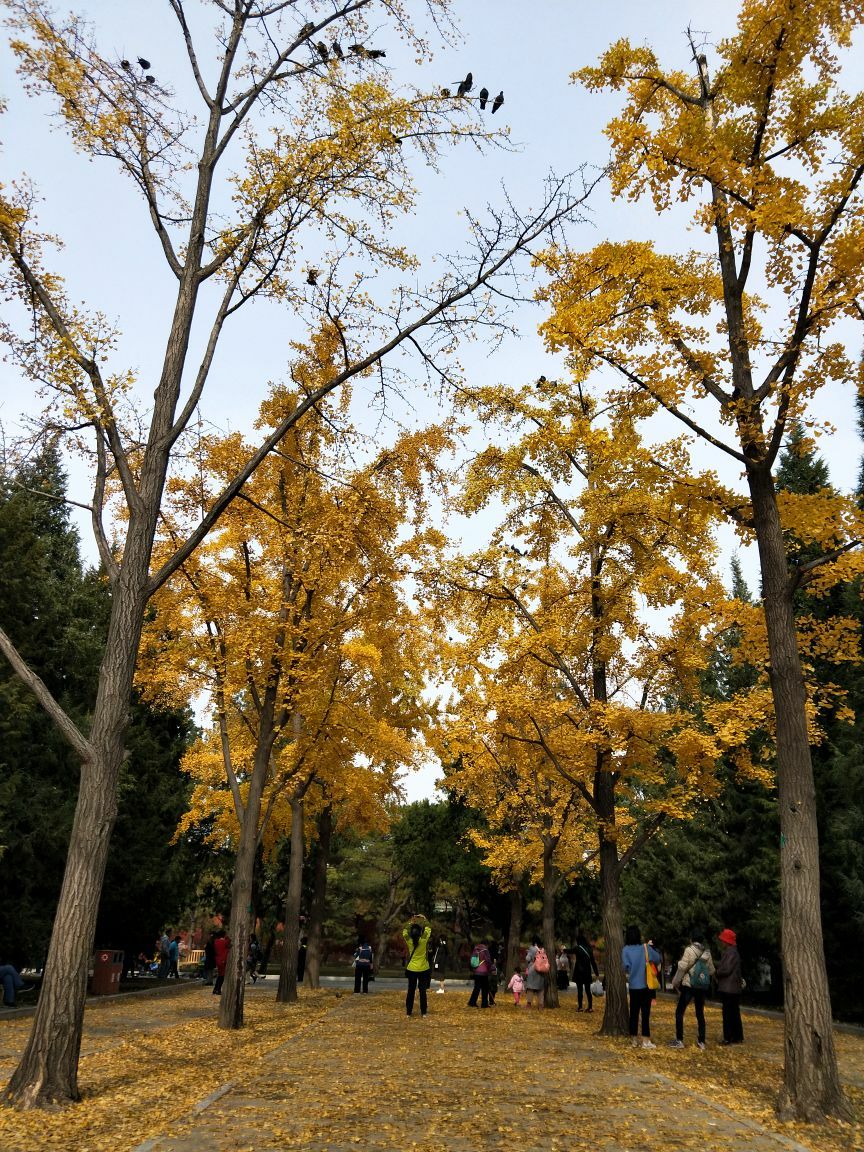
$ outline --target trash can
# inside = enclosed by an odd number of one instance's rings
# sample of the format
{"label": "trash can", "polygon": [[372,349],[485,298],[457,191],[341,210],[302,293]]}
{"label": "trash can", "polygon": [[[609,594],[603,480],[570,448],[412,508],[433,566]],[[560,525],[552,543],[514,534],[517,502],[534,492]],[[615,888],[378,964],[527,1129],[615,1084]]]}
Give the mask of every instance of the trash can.
{"label": "trash can", "polygon": [[123,969],[124,954],[123,950],[97,949],[94,955],[93,970],[91,985],[91,991],[93,995],[109,995],[119,992],[119,985]]}

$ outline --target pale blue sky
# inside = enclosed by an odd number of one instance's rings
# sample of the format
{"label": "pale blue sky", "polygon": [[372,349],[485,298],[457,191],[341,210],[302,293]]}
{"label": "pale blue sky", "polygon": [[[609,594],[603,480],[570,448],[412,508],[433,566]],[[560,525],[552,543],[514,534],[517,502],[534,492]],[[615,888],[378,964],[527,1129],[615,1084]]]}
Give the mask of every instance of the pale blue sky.
{"label": "pale blue sky", "polygon": [[[509,124],[513,150],[478,154],[466,146],[445,157],[439,174],[424,173],[419,180],[423,195],[417,213],[403,224],[404,236],[428,267],[436,253],[458,250],[464,233],[463,205],[480,214],[486,203],[500,204],[502,183],[520,208],[537,204],[546,172],[562,174],[583,164],[602,166],[607,153],[602,127],[619,105],[618,97],[590,95],[569,81],[571,72],[595,61],[605,47],[621,36],[652,45],[665,64],[689,66],[688,26],[711,60],[711,46],[733,29],[738,5],[728,0],[615,0],[602,4],[573,0],[456,0],[453,6],[465,39],[452,45],[437,45],[434,62],[419,74],[409,47],[385,31],[375,37],[396,77],[437,88],[473,71],[477,88],[485,84],[493,94],[503,87],[506,103],[494,122]],[[70,295],[116,318],[123,332],[118,358],[138,370],[142,397],[150,395],[161,358],[167,312],[175,288],[135,190],[103,160],[90,162],[74,154],[61,130],[48,131],[47,103],[24,98],[14,77],[11,56],[4,42],[0,55],[0,94],[9,104],[0,121],[0,178],[5,184],[26,169],[46,197],[39,214],[45,229],[64,236],[65,248],[53,265],[65,274]],[[272,309],[252,307],[228,330],[202,409],[220,427],[249,428],[269,380],[281,376],[291,331],[287,322]],[[189,89],[188,68],[166,0],[69,0],[59,8],[74,7],[92,17],[103,52],[147,57],[157,78],[181,92]],[[592,223],[573,227],[570,242],[586,249],[604,237],[654,238],[662,247],[681,248],[704,243],[699,235],[685,230],[685,216],[658,219],[648,205],[611,204],[602,188],[592,200]],[[516,382],[559,371],[536,337],[539,310],[525,305],[518,318],[521,335],[490,356],[481,343],[467,346],[461,359],[471,382]],[[859,457],[850,390],[834,389],[827,402],[839,433],[823,446],[835,483],[846,489],[854,483]],[[0,421],[13,436],[22,411],[34,411],[35,402],[8,364],[0,367]],[[417,419],[436,418],[436,405],[417,397]],[[83,476],[73,468],[74,498],[88,500]],[[411,794],[428,792],[428,780],[412,785]],[[205,30],[213,19],[209,12],[199,26]],[[850,342],[861,337],[850,328]]]}

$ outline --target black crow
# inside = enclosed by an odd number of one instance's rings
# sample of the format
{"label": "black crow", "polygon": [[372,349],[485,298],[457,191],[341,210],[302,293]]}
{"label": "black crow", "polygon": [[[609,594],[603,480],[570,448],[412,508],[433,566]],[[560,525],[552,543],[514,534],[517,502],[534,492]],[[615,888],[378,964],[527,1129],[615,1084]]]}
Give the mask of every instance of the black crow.
{"label": "black crow", "polygon": [[503,89],[495,98],[492,105],[492,113],[495,114],[499,108],[503,105],[504,101]]}
{"label": "black crow", "polygon": [[341,60],[344,58],[344,53],[338,41],[334,41],[331,46],[331,50],[333,55],[336,59]]}
{"label": "black crow", "polygon": [[467,94],[473,88],[473,74],[469,71],[464,80],[458,83],[457,95],[461,97]]}
{"label": "black crow", "polygon": [[151,66],[150,61],[138,56],[137,62],[141,69],[146,72]]}
{"label": "black crow", "polygon": [[129,70],[131,67],[129,60],[125,59],[120,60],[121,67],[125,70]]}
{"label": "black crow", "polygon": [[370,59],[380,59],[386,57],[386,51],[377,49],[369,49],[366,53]]}
{"label": "black crow", "polygon": [[479,93],[479,105],[481,110],[485,110],[489,95],[488,88],[482,87]]}
{"label": "black crow", "polygon": [[145,79],[146,83],[151,84],[155,84],[155,76],[151,74],[146,74]]}
{"label": "black crow", "polygon": [[326,62],[328,59],[328,50],[326,46],[323,42],[318,42],[315,47],[322,61]]}

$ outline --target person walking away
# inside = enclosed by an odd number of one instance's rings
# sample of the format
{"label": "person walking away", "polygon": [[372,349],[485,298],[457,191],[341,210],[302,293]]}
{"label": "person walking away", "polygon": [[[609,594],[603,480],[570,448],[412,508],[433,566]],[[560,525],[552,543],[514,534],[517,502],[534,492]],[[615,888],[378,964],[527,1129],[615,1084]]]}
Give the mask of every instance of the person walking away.
{"label": "person walking away", "polygon": [[412,1017],[415,995],[419,989],[420,1011],[421,1017],[425,1017],[428,1011],[427,992],[431,979],[429,958],[427,948],[431,935],[431,927],[426,917],[415,913],[404,927],[402,933],[408,953],[406,965],[406,973],[408,980],[408,988],[406,996],[406,1015]]}
{"label": "person walking away", "polygon": [[230,939],[223,928],[216,932],[214,940],[215,963],[217,975],[213,988],[212,995],[221,995],[222,989],[227,968],[228,954],[231,946]]}
{"label": "person walking away", "polygon": [[439,981],[439,985],[436,990],[436,994],[443,994],[445,991],[446,970],[448,965],[448,947],[446,939],[442,934],[439,939],[433,954],[432,970],[435,978]]}
{"label": "person walking away", "polygon": [[507,987],[513,994],[515,1006],[519,1006],[521,998],[525,991],[525,982],[521,971],[521,967],[517,965]]}
{"label": "person walking away", "polygon": [[168,953],[169,963],[169,969],[167,978],[179,979],[179,954],[180,936],[175,936],[170,940]]}
{"label": "person walking away", "polygon": [[216,933],[214,929],[210,933],[204,947],[203,970],[202,968],[203,982],[204,986],[212,986],[215,978],[214,975],[216,968],[216,954],[214,944]]}
{"label": "person walking away", "polygon": [[260,946],[256,935],[253,931],[250,935],[248,946],[246,961],[247,977],[252,979],[253,984],[257,983],[258,975],[258,968],[262,958],[262,954]]}
{"label": "person walking away", "polygon": [[471,955],[470,962],[474,984],[468,1003],[469,1007],[476,1008],[478,996],[481,1000],[481,1007],[486,1009],[489,1005],[489,978],[492,966],[492,959],[488,946],[484,941],[475,945]]}
{"label": "person walking away", "polygon": [[586,936],[580,931],[577,935],[574,958],[573,977],[577,991],[577,1011],[583,1011],[583,992],[587,1000],[587,1012],[593,1012],[593,999],[591,987],[593,971],[593,977],[599,980],[599,971],[592,947]]}
{"label": "person walking away", "polygon": [[[546,975],[549,970],[549,963],[547,955],[539,937],[535,935],[525,957],[526,967],[525,985],[526,989],[526,1005],[530,1010],[533,1001],[538,1009],[543,1009],[545,1000]],[[538,958],[540,963],[538,968]]]}
{"label": "person walking away", "polygon": [[369,979],[373,969],[373,951],[365,936],[358,937],[358,944],[353,955],[354,969],[354,993],[368,993]]}
{"label": "person walking away", "polygon": [[559,991],[567,991],[570,981],[570,963],[566,948],[563,945],[556,956],[556,978],[557,986]]}
{"label": "person walking away", "polygon": [[171,928],[165,930],[159,940],[159,964],[158,977],[161,979],[167,979],[170,971],[170,936]]}
{"label": "person walking away", "polygon": [[672,987],[679,995],[675,1016],[676,1038],[669,1045],[675,1048],[683,1048],[684,1015],[692,1000],[697,1023],[697,1047],[703,1051],[706,1046],[706,1028],[704,1010],[705,996],[710,989],[711,979],[715,972],[710,950],[702,942],[708,935],[700,933],[691,934],[691,943],[685,948],[672,981]]}
{"label": "person walking away", "polygon": [[721,956],[716,969],[718,991],[721,999],[722,1015],[723,1045],[740,1044],[744,1041],[740,1007],[740,1002],[743,985],[740,955],[738,951],[736,932],[725,927],[719,934],[718,938],[721,948]]}
{"label": "person walking away", "polygon": [[663,959],[650,940],[643,944],[639,927],[631,924],[625,931],[625,945],[622,949],[622,966],[628,981],[629,995],[629,1033],[633,1047],[640,1047],[638,1032],[641,1017],[642,1048],[651,1049],[656,1048],[650,1037],[650,1011],[659,979],[657,967]]}

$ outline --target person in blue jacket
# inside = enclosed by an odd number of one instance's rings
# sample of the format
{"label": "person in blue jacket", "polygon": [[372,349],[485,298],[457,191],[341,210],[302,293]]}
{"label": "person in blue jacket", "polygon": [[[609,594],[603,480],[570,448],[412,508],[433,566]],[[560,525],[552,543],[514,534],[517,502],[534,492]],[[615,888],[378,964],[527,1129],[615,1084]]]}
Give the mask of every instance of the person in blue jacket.
{"label": "person in blue jacket", "polygon": [[632,924],[626,929],[624,946],[622,950],[622,963],[629,987],[629,1033],[633,1047],[639,1047],[638,1028],[640,1015],[642,1036],[641,1047],[651,1049],[657,1046],[650,1040],[650,1013],[654,990],[648,986],[647,971],[647,964],[661,965],[661,955],[653,946],[653,941],[642,944],[640,928]]}

